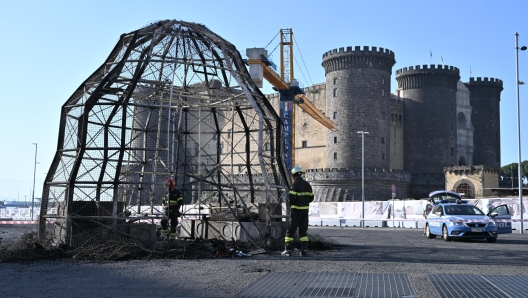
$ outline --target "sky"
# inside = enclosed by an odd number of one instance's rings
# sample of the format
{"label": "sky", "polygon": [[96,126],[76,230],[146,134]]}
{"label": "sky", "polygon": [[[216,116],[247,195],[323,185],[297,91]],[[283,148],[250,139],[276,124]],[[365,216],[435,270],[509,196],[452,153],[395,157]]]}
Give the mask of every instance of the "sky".
{"label": "sky", "polygon": [[[494,1],[486,0],[419,0],[320,1],[306,0],[274,1],[202,0],[142,1],[128,0],[54,1],[0,0],[0,26],[2,35],[0,78],[0,200],[31,200],[35,180],[35,198],[41,197],[44,179],[57,148],[60,115],[61,107],[81,83],[104,62],[121,35],[141,28],[158,20],[173,19],[201,23],[236,46],[242,55],[248,47],[266,47],[271,52],[280,41],[275,37],[281,29],[293,28],[295,75],[303,87],[325,82],[324,71],[321,65],[323,53],[336,48],[352,46],[373,46],[386,48],[394,51],[396,60],[391,81],[392,92],[396,91],[395,71],[404,67],[428,64],[441,64],[459,67],[462,82],[468,82],[470,76],[502,79],[504,89],[501,94],[501,165],[518,162],[517,98],[516,67],[518,61],[520,79],[527,83],[520,87],[521,117],[521,132],[528,131],[528,53],[520,51],[517,61],[516,56],[514,32],[519,32],[519,46],[528,45],[527,0]],[[528,133],[521,133],[521,160],[528,160]],[[276,49],[271,58],[275,63],[279,64],[279,53]],[[271,86],[266,82],[262,92],[272,93]]]}

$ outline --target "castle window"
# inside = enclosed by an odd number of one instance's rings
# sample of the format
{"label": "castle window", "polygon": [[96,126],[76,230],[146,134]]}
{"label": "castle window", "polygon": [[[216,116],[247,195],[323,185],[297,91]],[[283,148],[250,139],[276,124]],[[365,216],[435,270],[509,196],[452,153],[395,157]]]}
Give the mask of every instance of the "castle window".
{"label": "castle window", "polygon": [[384,89],[380,90],[382,91],[381,94],[383,96],[385,96],[385,90]]}
{"label": "castle window", "polygon": [[264,145],[264,150],[269,151],[270,149],[270,143],[268,142],[267,141]]}
{"label": "castle window", "polygon": [[451,156],[454,156],[454,148],[453,147],[449,148],[451,149]]}
{"label": "castle window", "polygon": [[242,168],[243,168],[240,164],[238,167],[238,171],[239,173],[242,172]]}
{"label": "castle window", "polygon": [[453,124],[451,122],[451,131],[453,131]]}
{"label": "castle window", "polygon": [[402,120],[402,115],[401,114],[397,115],[399,116],[399,121],[401,124]]}
{"label": "castle window", "polygon": [[381,143],[384,144],[385,144],[385,140],[383,136],[381,139]]}
{"label": "castle window", "polygon": [[302,148],[306,148],[307,146],[307,141],[302,141]]}
{"label": "castle window", "polygon": [[391,121],[395,121],[395,117],[394,113],[391,113]]}
{"label": "castle window", "polygon": [[386,154],[382,153],[382,160],[385,160],[385,155]]}
{"label": "castle window", "polygon": [[338,92],[337,88],[333,90],[333,96],[336,97],[337,97]]}
{"label": "castle window", "polygon": [[337,112],[334,112],[333,115],[333,119],[337,119]]}
{"label": "castle window", "polygon": [[230,138],[231,138],[232,134],[232,129],[228,129],[228,132],[227,137]]}
{"label": "castle window", "polygon": [[333,84],[336,85],[337,83],[337,78],[334,78],[333,80]]}
{"label": "castle window", "polygon": [[382,80],[382,84],[384,85],[385,84],[385,80],[383,78]]}
{"label": "castle window", "polygon": [[334,137],[334,143],[337,143],[337,137]]}
{"label": "castle window", "polygon": [[334,152],[334,160],[337,160],[337,154],[338,153]]}

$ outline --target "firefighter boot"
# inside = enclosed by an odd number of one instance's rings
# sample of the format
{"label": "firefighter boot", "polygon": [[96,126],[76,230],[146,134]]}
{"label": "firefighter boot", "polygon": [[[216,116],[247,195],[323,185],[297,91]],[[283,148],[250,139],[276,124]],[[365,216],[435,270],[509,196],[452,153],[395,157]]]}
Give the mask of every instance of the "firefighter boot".
{"label": "firefighter boot", "polygon": [[302,242],[302,246],[301,255],[303,257],[308,257],[308,243],[306,242]]}
{"label": "firefighter boot", "polygon": [[291,242],[287,242],[285,245],[285,249],[281,254],[281,256],[287,257],[291,257],[293,254],[292,255],[293,243]]}

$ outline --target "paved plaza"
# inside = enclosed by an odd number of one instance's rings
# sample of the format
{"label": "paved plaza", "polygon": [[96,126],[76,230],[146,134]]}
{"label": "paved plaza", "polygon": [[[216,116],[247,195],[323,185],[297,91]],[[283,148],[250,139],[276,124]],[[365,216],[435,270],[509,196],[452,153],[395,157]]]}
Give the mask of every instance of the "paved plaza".
{"label": "paved plaza", "polygon": [[439,238],[427,240],[420,229],[386,228],[310,227],[309,234],[322,236],[326,241],[336,244],[334,249],[314,253],[308,258],[295,257],[283,258],[276,252],[232,259],[171,260],[142,260],[110,263],[80,262],[64,260],[23,263],[2,263],[0,273],[0,297],[235,297],[524,297],[528,290],[528,234],[521,234],[517,230],[512,234],[500,235],[497,243],[489,243],[484,240],[446,242]]}

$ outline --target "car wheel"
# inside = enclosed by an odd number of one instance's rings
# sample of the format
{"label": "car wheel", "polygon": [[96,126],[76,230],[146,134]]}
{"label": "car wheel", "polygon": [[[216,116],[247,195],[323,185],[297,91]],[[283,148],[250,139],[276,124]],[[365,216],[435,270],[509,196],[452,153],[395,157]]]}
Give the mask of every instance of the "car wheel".
{"label": "car wheel", "polygon": [[495,243],[497,239],[497,237],[492,237],[494,238],[486,238],[487,241],[491,243]]}
{"label": "car wheel", "polygon": [[442,238],[446,241],[451,241],[451,239],[448,235],[448,230],[446,225],[444,225],[442,231]]}
{"label": "car wheel", "polygon": [[436,237],[435,235],[431,234],[428,223],[426,226],[426,236],[428,239],[432,239]]}

